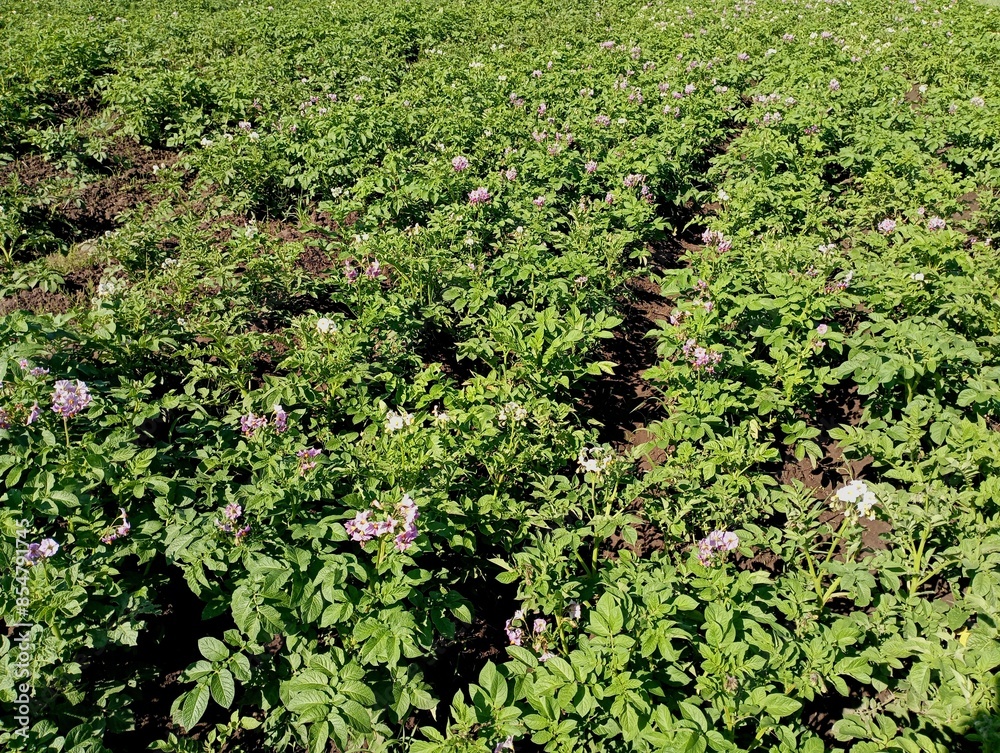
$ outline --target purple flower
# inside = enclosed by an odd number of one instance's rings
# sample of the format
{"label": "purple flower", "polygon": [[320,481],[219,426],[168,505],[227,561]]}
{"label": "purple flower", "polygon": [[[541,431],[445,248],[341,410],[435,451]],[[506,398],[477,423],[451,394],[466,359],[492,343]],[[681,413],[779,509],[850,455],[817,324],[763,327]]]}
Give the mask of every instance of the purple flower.
{"label": "purple flower", "polygon": [[357,279],[359,274],[358,269],[353,266],[350,261],[345,261],[345,277],[348,283],[354,283]]}
{"label": "purple flower", "polygon": [[614,49],[615,45],[614,41],[609,40],[600,43],[600,48],[606,50],[610,50]]}
{"label": "purple flower", "polygon": [[512,182],[517,179],[518,174],[517,170],[512,167],[505,171],[504,176],[507,180]]}
{"label": "purple flower", "polygon": [[533,621],[533,633],[536,635],[543,633],[547,629],[547,624],[546,620],[540,618]]}
{"label": "purple flower", "polygon": [[610,117],[606,115],[602,114],[595,117],[594,120],[595,125],[602,126],[606,126],[610,125],[611,121]]}
{"label": "purple flower", "polygon": [[36,378],[44,376],[49,374],[49,369],[41,367],[35,367],[29,370],[29,375]]}
{"label": "purple flower", "polygon": [[842,88],[840,82],[836,79],[832,79],[829,83],[828,87],[830,91],[838,91]]}
{"label": "purple flower", "polygon": [[322,450],[317,448],[308,448],[297,452],[296,455],[299,459],[299,471],[300,475],[304,475],[309,471],[316,467],[317,463],[313,459],[321,454]]}
{"label": "purple flower", "polygon": [[457,172],[461,172],[468,168],[470,163],[466,157],[460,155],[453,158],[451,162],[453,169]]}
{"label": "purple flower", "polygon": [[252,412],[240,417],[240,422],[241,430],[245,437],[250,438],[260,429],[266,426],[268,422],[266,417],[262,416],[256,416]]}
{"label": "purple flower", "polygon": [[828,324],[822,323],[818,325],[816,330],[818,335],[822,336],[826,335],[829,330]]}
{"label": "purple flower", "polygon": [[983,97],[979,96],[975,96],[970,99],[971,104],[977,107],[981,107],[985,106],[985,101]]}
{"label": "purple flower", "polygon": [[397,535],[394,540],[396,550],[402,552],[406,550],[411,546],[413,541],[417,538],[418,531],[415,525],[411,523],[405,526],[402,532]]}
{"label": "purple flower", "polygon": [[739,539],[735,533],[721,530],[714,530],[705,538],[698,542],[698,560],[704,567],[713,564],[719,554],[734,550],[739,546]]}
{"label": "purple flower", "polygon": [[842,280],[836,281],[827,285],[824,292],[830,293],[845,290],[849,288],[852,282],[854,273],[853,271],[849,271]]}
{"label": "purple flower", "polygon": [[248,524],[242,528],[234,532],[234,543],[240,544],[243,539],[247,537],[252,527]]}
{"label": "purple flower", "polygon": [[469,204],[473,206],[486,203],[490,201],[491,197],[486,187],[479,187],[470,192],[468,196]]}
{"label": "purple flower", "polygon": [[932,231],[936,231],[945,229],[946,225],[946,221],[939,217],[932,217],[928,222],[928,229]]}
{"label": "purple flower", "polygon": [[612,192],[608,192],[606,195],[604,200],[606,204],[611,205],[615,202],[615,197]]}
{"label": "purple flower", "polygon": [[284,411],[283,407],[279,404],[276,404],[273,409],[274,413],[274,428],[277,433],[282,433],[287,430],[288,413]]}
{"label": "purple flower", "polygon": [[375,538],[375,525],[369,521],[371,511],[362,511],[357,513],[354,519],[345,524],[345,529],[352,540],[359,542],[365,542]]}
{"label": "purple flower", "polygon": [[738,61],[744,62],[749,61],[750,57],[750,55],[749,54],[745,52],[741,52],[737,57]]}
{"label": "purple flower", "polygon": [[7,410],[3,408],[0,408],[0,429],[4,430],[9,428],[11,424],[9,414]]}
{"label": "purple flower", "polygon": [[126,537],[129,533],[131,529],[131,524],[128,519],[126,512],[123,508],[120,508],[120,515],[122,523],[116,527],[112,532],[102,537],[101,541],[106,544],[110,544],[120,538]]}
{"label": "purple flower", "polygon": [[42,559],[46,559],[55,555],[59,549],[59,545],[54,539],[46,538],[40,542],[29,545],[28,560],[32,562]]}
{"label": "purple flower", "polygon": [[493,753],[503,753],[504,750],[514,750],[513,739],[513,735],[509,735],[508,737],[503,740],[498,742],[494,749]]}
{"label": "purple flower", "polygon": [[882,220],[878,226],[879,233],[880,232],[888,235],[895,231],[897,224],[893,219],[887,218]]}
{"label": "purple flower", "polygon": [[74,416],[88,407],[92,399],[86,384],[78,379],[75,383],[69,380],[58,380],[52,396],[52,410],[64,418]]}
{"label": "purple flower", "polygon": [[544,206],[546,202],[546,199],[544,195],[537,196],[532,202],[536,207],[540,208]]}
{"label": "purple flower", "polygon": [[544,115],[547,110],[547,104],[543,102],[538,105],[537,111],[537,115],[540,117]]}
{"label": "purple flower", "polygon": [[628,174],[623,180],[624,185],[630,188],[645,182],[645,176],[641,174]]}
{"label": "purple flower", "polygon": [[511,644],[517,646],[521,646],[523,642],[523,631],[519,628],[512,627],[515,619],[519,619],[516,612],[514,618],[507,620],[505,626],[505,632]]}
{"label": "purple flower", "polygon": [[[37,400],[33,405],[28,416],[26,420],[26,425],[30,425],[36,421],[40,416],[41,411]],[[2,425],[2,420],[0,420],[0,428],[7,428]]]}
{"label": "purple flower", "polygon": [[584,167],[586,174],[592,174],[597,170],[598,164],[596,161],[591,160],[586,163]]}

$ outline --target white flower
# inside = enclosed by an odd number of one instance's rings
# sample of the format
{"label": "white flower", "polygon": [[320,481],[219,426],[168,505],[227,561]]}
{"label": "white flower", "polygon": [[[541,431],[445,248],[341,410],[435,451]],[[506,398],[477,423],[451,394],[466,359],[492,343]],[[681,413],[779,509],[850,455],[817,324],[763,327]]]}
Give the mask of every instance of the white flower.
{"label": "white flower", "polygon": [[872,491],[868,488],[867,484],[863,481],[855,479],[837,491],[833,496],[848,505],[855,505],[858,515],[865,517],[869,517],[878,500]]}
{"label": "white flower", "polygon": [[436,423],[443,424],[450,422],[451,418],[449,414],[445,411],[435,407],[432,412],[432,414]]}
{"label": "white flower", "polygon": [[864,517],[871,517],[871,512],[877,503],[877,499],[873,493],[869,491],[866,491],[857,505],[858,514]]}
{"label": "white flower", "polygon": [[397,412],[391,411],[387,414],[386,423],[386,431],[392,433],[412,424],[414,419],[413,415],[404,411]]}
{"label": "white flower", "polygon": [[320,334],[325,335],[331,332],[336,332],[338,329],[336,322],[328,318],[324,317],[316,321],[316,329]]}
{"label": "white flower", "polygon": [[613,461],[615,457],[614,452],[602,447],[596,447],[592,448],[581,448],[578,457],[578,465],[581,472],[585,474],[590,473],[594,474],[598,476],[602,475]]}
{"label": "white flower", "polygon": [[41,555],[46,558],[54,556],[59,551],[59,544],[54,539],[46,538],[40,542],[38,550]]}
{"label": "white flower", "polygon": [[916,282],[923,282],[925,278],[924,273],[914,273],[910,275],[910,280]]}
{"label": "white flower", "polygon": [[501,408],[498,414],[497,420],[498,424],[502,427],[506,426],[508,422],[515,425],[525,423],[528,414],[526,409],[518,403],[514,402],[510,402]]}

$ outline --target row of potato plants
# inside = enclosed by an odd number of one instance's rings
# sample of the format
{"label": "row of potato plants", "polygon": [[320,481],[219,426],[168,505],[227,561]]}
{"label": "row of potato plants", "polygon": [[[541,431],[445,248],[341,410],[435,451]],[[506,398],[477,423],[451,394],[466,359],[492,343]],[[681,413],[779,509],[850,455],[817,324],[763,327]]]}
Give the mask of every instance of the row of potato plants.
{"label": "row of potato plants", "polygon": [[[131,5],[16,3],[1,15],[6,60],[31,60],[5,74],[0,148],[12,158],[40,155],[62,175],[35,186],[11,177],[3,183],[4,294],[61,288],[57,208],[104,174],[120,139],[180,151],[178,162],[158,170],[147,201],[91,252],[104,271],[88,303],[62,316],[10,314],[2,322],[3,615],[13,626],[25,604],[31,618],[32,724],[0,735],[10,749],[110,750],[134,724],[159,665],[146,658],[179,572],[216,630],[187,626],[201,656],[185,670],[171,713],[185,733],[204,723],[204,741],[171,732],[156,744],[161,750],[237,749],[254,729],[270,749],[486,751],[533,745],[545,750],[919,751],[995,745],[996,596],[995,343],[997,86],[982,71],[994,52],[995,12],[952,5],[768,2],[686,6],[675,3],[419,3],[167,4],[143,13]],[[631,454],[602,444],[578,400],[585,385],[616,367],[600,358],[629,279],[646,273],[652,250],[691,226],[706,233],[676,264],[653,275],[675,310],[653,333],[662,362],[645,373],[664,408],[649,446]],[[445,647],[490,610],[494,591],[504,592],[506,662],[484,662],[475,684],[454,693]],[[823,495],[780,479],[781,464],[805,459],[836,468]],[[0,695],[12,704],[22,690],[15,635],[0,638]],[[641,559],[611,542],[635,543],[640,521],[662,533],[664,550]],[[94,102],[94,112],[60,116],[66,100]],[[655,448],[667,458],[647,473],[634,462]],[[101,670],[120,660],[136,675]],[[858,415],[835,412],[856,398]]]}

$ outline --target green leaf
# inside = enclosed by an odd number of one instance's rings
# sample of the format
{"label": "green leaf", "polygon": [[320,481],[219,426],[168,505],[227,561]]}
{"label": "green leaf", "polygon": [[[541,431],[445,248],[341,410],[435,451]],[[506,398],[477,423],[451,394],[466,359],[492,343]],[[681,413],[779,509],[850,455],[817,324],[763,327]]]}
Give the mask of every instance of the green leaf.
{"label": "green leaf", "polygon": [[180,707],[179,713],[174,720],[186,730],[190,731],[200,720],[207,708],[210,696],[210,689],[205,685],[200,684],[188,692]]}
{"label": "green leaf", "polygon": [[802,703],[782,694],[770,694],[764,700],[763,706],[765,711],[776,718],[782,718],[798,711],[802,707]]}
{"label": "green leaf", "polygon": [[229,656],[230,652],[224,643],[213,637],[204,637],[198,640],[199,651],[205,658],[212,662],[225,660]]}
{"label": "green leaf", "polygon": [[232,674],[228,669],[223,669],[212,677],[211,684],[211,694],[215,701],[226,708],[230,708],[235,696],[235,682]]}

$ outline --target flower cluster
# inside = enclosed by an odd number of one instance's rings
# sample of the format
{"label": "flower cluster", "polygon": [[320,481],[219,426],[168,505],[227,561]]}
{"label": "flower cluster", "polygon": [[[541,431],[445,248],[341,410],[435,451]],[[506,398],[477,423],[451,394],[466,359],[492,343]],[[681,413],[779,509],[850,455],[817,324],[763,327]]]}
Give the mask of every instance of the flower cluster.
{"label": "flower cluster", "polygon": [[944,219],[935,216],[930,219],[927,226],[929,231],[936,231],[945,229],[946,225],[946,221]]}
{"label": "flower cluster", "polygon": [[224,532],[233,534],[235,543],[239,543],[250,533],[250,524],[239,527],[238,522],[243,513],[242,507],[237,503],[230,503],[223,509],[223,518],[215,523],[219,529]]}
{"label": "flower cluster", "polygon": [[419,533],[415,522],[419,517],[419,511],[413,499],[408,494],[403,496],[401,501],[395,505],[392,511],[385,511],[380,503],[374,502],[371,506],[385,515],[379,520],[372,520],[373,510],[359,511],[352,520],[345,524],[345,529],[352,540],[362,543],[378,538],[393,536],[396,550],[402,552],[408,550]]}
{"label": "flower cluster", "polygon": [[870,517],[871,513],[878,501],[875,495],[863,480],[855,479],[837,491],[832,498],[848,505],[848,514],[854,514],[849,506],[854,506],[859,516]]}
{"label": "flower cluster", "polygon": [[56,554],[59,549],[59,544],[53,539],[47,538],[39,542],[32,543],[28,545],[27,552],[25,556],[26,561],[30,564],[34,564],[39,561],[50,558]]}
{"label": "flower cluster", "polygon": [[287,430],[287,423],[288,415],[280,404],[275,404],[273,409],[274,413],[274,428],[277,433],[282,433]]}
{"label": "flower cluster", "polygon": [[682,351],[685,356],[689,358],[692,368],[697,371],[704,370],[709,373],[713,373],[715,366],[722,360],[722,353],[718,351],[712,351],[698,345],[695,339],[689,338],[682,347]]}
{"label": "flower cluster", "polygon": [[732,246],[732,241],[726,237],[721,231],[706,229],[702,235],[702,242],[709,246],[715,245],[720,252],[726,252],[730,250]]}
{"label": "flower cluster", "polygon": [[878,226],[879,233],[880,232],[887,235],[895,231],[897,225],[896,221],[890,218],[886,218],[881,221]]}
{"label": "flower cluster", "polygon": [[308,448],[303,450],[298,451],[296,455],[299,459],[299,474],[304,475],[309,471],[316,467],[317,464],[314,459],[322,453],[322,450],[317,448]]}
{"label": "flower cluster", "polygon": [[[121,523],[117,525],[112,524],[112,530],[107,534],[101,537],[101,541],[106,544],[110,544],[120,538],[126,537],[129,533],[131,529],[131,524],[128,519],[126,511],[122,507],[120,510],[120,517]],[[115,520],[116,524],[118,519]]]}
{"label": "flower cluster", "polygon": [[510,402],[503,406],[498,413],[497,418],[497,422],[499,426],[504,427],[509,423],[513,425],[525,424],[528,414],[527,410],[520,404],[516,402]]}
{"label": "flower cluster", "polygon": [[326,335],[331,332],[335,332],[338,330],[338,326],[334,320],[326,317],[322,317],[316,321],[316,328],[319,334]]}
{"label": "flower cluster", "polygon": [[240,424],[241,430],[245,437],[250,438],[259,430],[267,426],[268,421],[265,416],[258,416],[251,412],[240,417]]}
{"label": "flower cluster", "polygon": [[704,566],[711,565],[722,559],[725,553],[736,549],[739,545],[738,535],[730,531],[714,530],[708,536],[697,543],[697,556],[700,563]]}
{"label": "flower cluster", "polygon": [[602,476],[613,462],[616,456],[613,451],[603,447],[597,447],[589,448],[583,447],[579,452],[577,461],[580,472],[585,474],[590,473],[598,477]]}
{"label": "flower cluster", "polygon": [[539,660],[543,662],[556,656],[549,649],[550,638],[552,633],[545,619],[537,618],[532,621],[530,632],[528,628],[528,623],[523,610],[517,609],[512,617],[506,621],[505,632],[512,646],[523,646],[527,638],[534,650],[539,653]]}
{"label": "flower cluster", "polygon": [[41,367],[37,367],[29,368],[31,363],[26,359],[20,359],[18,363],[22,370],[27,371],[29,376],[39,378],[48,374],[49,373],[49,369]]}
{"label": "flower cluster", "polygon": [[67,418],[75,415],[86,409],[91,404],[92,399],[86,384],[81,381],[60,380],[55,383],[55,387],[52,397],[52,410],[63,418]]}
{"label": "flower cluster", "polygon": [[413,424],[414,418],[413,414],[402,411],[397,412],[393,411],[389,411],[387,415],[385,429],[387,433],[392,433],[400,430]]}
{"label": "flower cluster", "polygon": [[[269,422],[267,417],[250,412],[240,417],[240,427],[242,432],[245,437],[250,438],[254,436],[259,430],[265,428]],[[281,404],[275,404],[273,408],[273,414],[274,428],[275,432],[280,434],[287,430],[288,426],[288,414],[283,408]]]}
{"label": "flower cluster", "polygon": [[849,271],[842,280],[836,280],[827,284],[825,291],[827,294],[847,290],[851,285],[853,278],[853,271]]}
{"label": "flower cluster", "polygon": [[451,162],[453,169],[457,172],[461,172],[468,168],[470,163],[466,157],[460,155],[453,158]]}
{"label": "flower cluster", "polygon": [[706,313],[711,312],[714,308],[714,303],[710,298],[708,283],[700,278],[695,285],[695,290],[699,296],[693,300],[693,304],[703,309]]}
{"label": "flower cluster", "polygon": [[468,196],[469,204],[474,206],[476,205],[488,203],[490,201],[491,197],[486,187],[479,187],[470,192]]}

